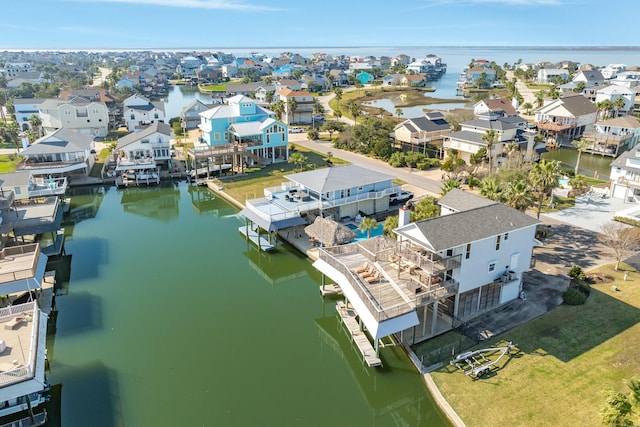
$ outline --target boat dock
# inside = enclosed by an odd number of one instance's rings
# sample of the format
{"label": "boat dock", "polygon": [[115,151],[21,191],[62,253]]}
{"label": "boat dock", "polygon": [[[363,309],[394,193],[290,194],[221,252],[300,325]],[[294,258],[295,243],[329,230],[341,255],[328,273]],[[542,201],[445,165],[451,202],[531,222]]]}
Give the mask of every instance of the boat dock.
{"label": "boat dock", "polygon": [[382,361],[376,354],[376,352],[366,335],[361,329],[356,317],[356,313],[352,309],[348,307],[340,300],[336,305],[336,309],[358,349],[362,355],[365,362],[369,367],[373,367],[382,366]]}
{"label": "boat dock", "polygon": [[337,295],[343,295],[342,291],[338,285],[334,284],[325,284],[320,286],[320,292],[322,296]]}
{"label": "boat dock", "polygon": [[238,230],[245,238],[253,242],[260,249],[264,251],[270,251],[275,249],[275,244],[272,243],[267,239],[259,235],[257,231],[247,226],[241,226]]}

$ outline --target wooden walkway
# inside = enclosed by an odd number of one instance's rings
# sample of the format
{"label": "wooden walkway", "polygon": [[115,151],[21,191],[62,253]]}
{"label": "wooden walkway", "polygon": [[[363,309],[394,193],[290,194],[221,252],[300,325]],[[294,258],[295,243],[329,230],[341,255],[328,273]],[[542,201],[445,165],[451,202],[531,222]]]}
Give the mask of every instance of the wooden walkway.
{"label": "wooden walkway", "polygon": [[341,300],[336,304],[336,308],[342,320],[349,332],[358,349],[362,355],[365,362],[370,367],[382,366],[382,360],[376,356],[375,350],[363,331],[361,331],[360,326],[356,318],[356,313],[345,305]]}

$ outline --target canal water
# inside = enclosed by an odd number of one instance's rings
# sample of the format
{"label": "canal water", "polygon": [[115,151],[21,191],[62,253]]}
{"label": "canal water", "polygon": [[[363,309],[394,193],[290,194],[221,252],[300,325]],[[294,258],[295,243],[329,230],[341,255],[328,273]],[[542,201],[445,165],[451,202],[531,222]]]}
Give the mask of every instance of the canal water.
{"label": "canal water", "polygon": [[[579,172],[584,176],[592,178],[596,177],[603,180],[609,180],[611,164],[614,160],[614,158],[597,154],[583,153],[581,157]],[[563,147],[558,149],[552,149],[547,152],[542,154],[542,158],[549,160],[559,160],[564,168],[574,169],[577,161],[577,150],[571,148]]]}
{"label": "canal water", "polygon": [[66,244],[68,277],[59,277],[57,329],[49,338],[50,383],[61,384],[60,423],[63,427],[84,426],[321,426],[332,425],[357,426],[441,426],[448,425],[425,388],[424,382],[401,349],[389,346],[380,350],[384,368],[365,368],[336,316],[334,299],[322,299],[319,293],[320,277],[306,257],[283,245],[271,254],[262,253],[241,238],[237,228],[242,225],[236,209],[203,188],[180,183],[157,188],[85,189],[72,197]]}

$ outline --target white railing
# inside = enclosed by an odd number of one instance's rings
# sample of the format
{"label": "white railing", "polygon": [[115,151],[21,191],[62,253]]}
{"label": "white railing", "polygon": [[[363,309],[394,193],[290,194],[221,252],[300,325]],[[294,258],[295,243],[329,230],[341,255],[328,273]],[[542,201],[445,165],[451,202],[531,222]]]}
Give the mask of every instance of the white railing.
{"label": "white railing", "polygon": [[37,197],[53,195],[57,195],[64,194],[67,188],[67,181],[66,176],[62,178],[58,178],[47,180],[40,178],[34,180],[35,186],[29,189],[29,197]]}
{"label": "white railing", "polygon": [[[33,244],[4,248],[0,253],[0,283],[7,283],[34,277],[37,263],[40,253],[40,245],[36,243],[37,244]],[[14,261],[14,257],[17,255],[23,255],[30,254],[32,253],[30,265],[23,268],[6,271],[10,269]],[[16,265],[23,266],[24,264],[23,260]],[[0,310],[0,319],[2,316],[2,310]]]}
{"label": "white railing", "polygon": [[280,212],[272,214],[263,211],[258,207],[254,204],[263,203],[269,203],[270,201],[265,198],[260,198],[258,199],[252,199],[246,201],[246,207],[257,215],[264,220],[273,222],[283,220],[300,217],[300,211],[291,210],[291,211]]}
{"label": "white railing", "polygon": [[34,374],[33,368],[35,364],[35,353],[37,350],[37,343],[40,326],[39,311],[36,302],[31,302],[7,307],[0,309],[0,320],[10,317],[14,317],[19,315],[23,315],[30,312],[32,325],[31,331],[29,353],[25,361],[26,366],[16,366],[16,368],[0,373],[0,386],[4,386],[25,380],[27,378],[32,378]]}
{"label": "white railing", "polygon": [[134,159],[122,158],[118,158],[117,165],[126,167],[127,166],[131,166],[148,165],[155,166],[155,159],[152,157],[144,157],[146,158]]}

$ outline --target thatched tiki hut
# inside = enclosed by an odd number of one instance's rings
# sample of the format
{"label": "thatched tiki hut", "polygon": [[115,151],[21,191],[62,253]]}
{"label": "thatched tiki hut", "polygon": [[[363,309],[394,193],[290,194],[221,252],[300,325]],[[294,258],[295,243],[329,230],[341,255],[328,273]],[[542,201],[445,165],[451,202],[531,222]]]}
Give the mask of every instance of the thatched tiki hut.
{"label": "thatched tiki hut", "polygon": [[333,246],[351,242],[357,235],[353,230],[341,224],[329,219],[320,217],[316,217],[314,223],[305,227],[305,232],[312,240],[319,241],[324,246]]}

